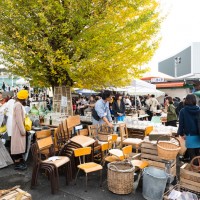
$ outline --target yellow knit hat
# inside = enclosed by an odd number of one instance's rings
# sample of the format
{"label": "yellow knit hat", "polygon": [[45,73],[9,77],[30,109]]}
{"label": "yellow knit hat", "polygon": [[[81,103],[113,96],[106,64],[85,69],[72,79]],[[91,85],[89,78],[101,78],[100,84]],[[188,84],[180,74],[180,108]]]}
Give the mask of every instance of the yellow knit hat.
{"label": "yellow knit hat", "polygon": [[17,98],[20,99],[27,99],[29,94],[27,90],[20,90],[17,94]]}

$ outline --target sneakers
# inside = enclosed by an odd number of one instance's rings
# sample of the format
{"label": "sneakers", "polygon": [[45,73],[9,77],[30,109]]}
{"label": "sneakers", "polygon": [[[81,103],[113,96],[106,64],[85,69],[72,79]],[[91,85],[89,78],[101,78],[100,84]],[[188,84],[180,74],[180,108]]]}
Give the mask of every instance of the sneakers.
{"label": "sneakers", "polygon": [[22,171],[27,169],[27,165],[24,163],[18,163],[20,164],[16,164],[14,169],[17,170],[21,170]]}

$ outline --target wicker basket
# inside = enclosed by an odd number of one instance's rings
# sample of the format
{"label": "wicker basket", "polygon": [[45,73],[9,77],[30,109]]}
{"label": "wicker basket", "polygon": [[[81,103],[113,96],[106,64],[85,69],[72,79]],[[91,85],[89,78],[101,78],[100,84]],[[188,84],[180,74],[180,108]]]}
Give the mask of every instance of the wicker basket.
{"label": "wicker basket", "polygon": [[190,192],[197,195],[197,196],[200,200],[200,192],[198,192],[187,189],[184,187],[178,184],[176,185],[170,189],[165,193],[164,192],[163,199],[164,200],[170,200],[168,197],[172,190],[180,191],[181,192],[185,192],[183,191],[188,192]]}
{"label": "wicker basket", "polygon": [[[161,159],[168,160],[175,160],[178,153],[179,153],[181,146],[180,148],[180,143],[178,139],[172,136],[166,135],[162,135],[164,136],[159,137],[157,141],[157,147],[158,155]],[[174,139],[174,141],[173,143],[172,140],[168,141],[158,141],[163,138],[161,137],[169,137]],[[177,144],[175,143],[174,142],[177,142]]]}
{"label": "wicker basket", "polygon": [[113,162],[108,164],[108,176],[107,174],[108,189],[112,192],[116,194],[128,194],[132,192],[133,191],[134,177],[134,173],[135,167],[129,162],[123,161],[121,162]]}
{"label": "wicker basket", "polygon": [[[190,165],[191,170],[195,172],[200,173],[200,156],[197,156],[195,157],[191,160]],[[195,163],[195,162],[196,161],[198,165],[193,164]]]}
{"label": "wicker basket", "polygon": [[113,129],[110,128],[106,125],[104,124],[100,126],[98,130],[98,140],[103,141],[108,141],[108,139],[111,133],[112,135],[113,133]]}

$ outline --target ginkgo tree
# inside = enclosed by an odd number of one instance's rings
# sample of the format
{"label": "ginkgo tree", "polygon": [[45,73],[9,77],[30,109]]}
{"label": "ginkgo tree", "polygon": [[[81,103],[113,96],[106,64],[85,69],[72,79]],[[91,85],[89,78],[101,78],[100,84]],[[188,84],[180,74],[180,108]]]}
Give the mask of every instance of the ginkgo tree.
{"label": "ginkgo tree", "polygon": [[0,0],[0,48],[1,60],[10,73],[18,75],[31,80],[33,84],[44,86],[51,86],[66,85],[71,86],[76,82],[76,87],[93,88],[103,88],[111,86],[125,86],[135,77],[139,76],[146,71],[139,68],[150,60],[158,47],[159,39],[158,35],[162,19],[159,10],[159,5],[157,0],[47,0]]}

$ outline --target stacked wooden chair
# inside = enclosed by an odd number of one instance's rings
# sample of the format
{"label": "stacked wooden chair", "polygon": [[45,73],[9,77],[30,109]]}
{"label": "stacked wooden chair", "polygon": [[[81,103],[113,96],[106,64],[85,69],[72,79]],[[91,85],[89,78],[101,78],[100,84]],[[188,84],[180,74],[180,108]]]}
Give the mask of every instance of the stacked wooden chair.
{"label": "stacked wooden chair", "polygon": [[[69,157],[63,156],[54,156],[55,153],[53,140],[51,136],[49,136],[36,141],[36,143],[32,144],[31,151],[32,149],[33,161],[33,167],[31,184],[31,188],[37,185],[37,181],[39,172],[40,169],[44,169],[47,173],[49,178],[51,182],[51,189],[53,195],[58,189],[59,187],[59,175],[58,170],[60,167],[64,167],[64,172],[66,176],[66,183],[68,183],[68,180],[71,175],[71,165]],[[50,157],[44,160],[42,160],[41,153],[46,149],[48,149]]]}

